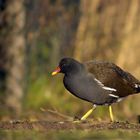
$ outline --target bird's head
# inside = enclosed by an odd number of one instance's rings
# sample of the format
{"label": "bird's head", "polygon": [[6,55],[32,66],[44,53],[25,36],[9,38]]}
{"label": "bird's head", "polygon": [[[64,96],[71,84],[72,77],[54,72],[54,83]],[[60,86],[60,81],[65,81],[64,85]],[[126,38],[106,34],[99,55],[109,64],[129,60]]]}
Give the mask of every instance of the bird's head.
{"label": "bird's head", "polygon": [[58,66],[52,73],[52,75],[57,75],[55,74],[61,73],[68,74],[78,72],[81,68],[81,63],[80,63],[74,59],[72,58],[64,58],[62,59],[61,59]]}

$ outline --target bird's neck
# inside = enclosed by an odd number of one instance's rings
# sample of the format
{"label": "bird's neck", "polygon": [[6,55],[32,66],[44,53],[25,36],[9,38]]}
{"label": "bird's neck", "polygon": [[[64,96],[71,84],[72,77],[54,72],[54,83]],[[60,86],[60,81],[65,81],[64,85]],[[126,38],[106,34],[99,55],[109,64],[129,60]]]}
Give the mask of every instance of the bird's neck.
{"label": "bird's neck", "polygon": [[66,77],[73,77],[74,75],[74,77],[78,75],[82,75],[85,74],[86,70],[83,64],[79,64],[79,66],[75,67],[70,71],[66,73],[65,74]]}

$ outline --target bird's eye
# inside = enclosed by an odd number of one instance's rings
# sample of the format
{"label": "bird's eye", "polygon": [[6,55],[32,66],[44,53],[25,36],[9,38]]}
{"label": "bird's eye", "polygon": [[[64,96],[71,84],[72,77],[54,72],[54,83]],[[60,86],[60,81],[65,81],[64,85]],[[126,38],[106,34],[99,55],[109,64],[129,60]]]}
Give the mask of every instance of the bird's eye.
{"label": "bird's eye", "polygon": [[61,66],[65,67],[67,65],[65,63]]}

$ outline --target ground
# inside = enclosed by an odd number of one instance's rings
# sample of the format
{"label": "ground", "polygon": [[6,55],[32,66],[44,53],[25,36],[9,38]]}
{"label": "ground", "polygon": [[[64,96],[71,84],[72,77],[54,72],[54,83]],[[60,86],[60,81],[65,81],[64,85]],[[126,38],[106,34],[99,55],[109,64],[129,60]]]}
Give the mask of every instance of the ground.
{"label": "ground", "polygon": [[130,140],[134,139],[136,140],[140,140],[140,123],[134,123],[126,121],[110,122],[109,120],[103,121],[105,120],[96,120],[92,118],[88,118],[86,121],[78,122],[73,122],[73,118],[60,113],[55,111],[49,111],[50,115],[47,113],[46,117],[45,120],[41,119],[36,119],[32,118],[28,119],[24,119],[27,117],[22,117],[25,118],[20,120],[16,119],[15,120],[11,119],[7,120],[2,120],[0,123],[0,140],[27,140],[40,140],[47,139],[51,140],[66,139],[78,140],[85,139],[93,139],[106,140],[104,139],[112,140],[110,139],[117,140]]}
{"label": "ground", "polygon": [[98,130],[115,130],[120,129],[125,130],[129,130],[137,132],[140,132],[140,124],[134,124],[127,122],[96,122],[89,120],[91,121],[78,122],[62,121],[58,122],[58,121],[53,122],[45,121],[21,121],[17,120],[19,121],[14,120],[16,121],[5,122],[1,122],[0,125],[0,130],[36,130],[43,131],[60,130],[71,130],[75,129],[80,130]]}
{"label": "ground", "polygon": [[[24,120],[26,121],[21,121],[17,120],[19,121],[1,122],[0,123],[0,133],[1,139],[8,140],[16,139],[21,140],[29,139],[33,140],[44,139],[49,139],[53,140],[62,139],[71,139],[75,140],[88,139],[96,139],[103,140],[107,139],[120,140],[120,139],[127,140],[133,140],[131,139],[139,140],[140,138],[140,124],[134,124],[127,122],[95,122],[91,120],[83,122],[74,123],[71,121],[56,121],[52,122],[46,121],[32,121]],[[2,131],[4,130],[9,130],[7,131]]]}

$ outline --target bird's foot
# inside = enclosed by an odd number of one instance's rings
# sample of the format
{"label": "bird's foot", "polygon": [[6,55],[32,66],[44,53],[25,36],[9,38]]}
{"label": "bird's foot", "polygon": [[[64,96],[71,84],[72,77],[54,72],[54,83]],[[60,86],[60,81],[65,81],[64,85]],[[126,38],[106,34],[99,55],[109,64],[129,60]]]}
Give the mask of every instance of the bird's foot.
{"label": "bird's foot", "polygon": [[81,120],[74,120],[73,123],[81,123]]}
{"label": "bird's foot", "polygon": [[75,116],[73,120],[73,123],[80,123],[81,122],[81,118],[80,118],[76,116]]}
{"label": "bird's foot", "polygon": [[87,122],[87,119],[80,118],[76,117],[75,119],[74,117],[73,123],[83,123]]}

